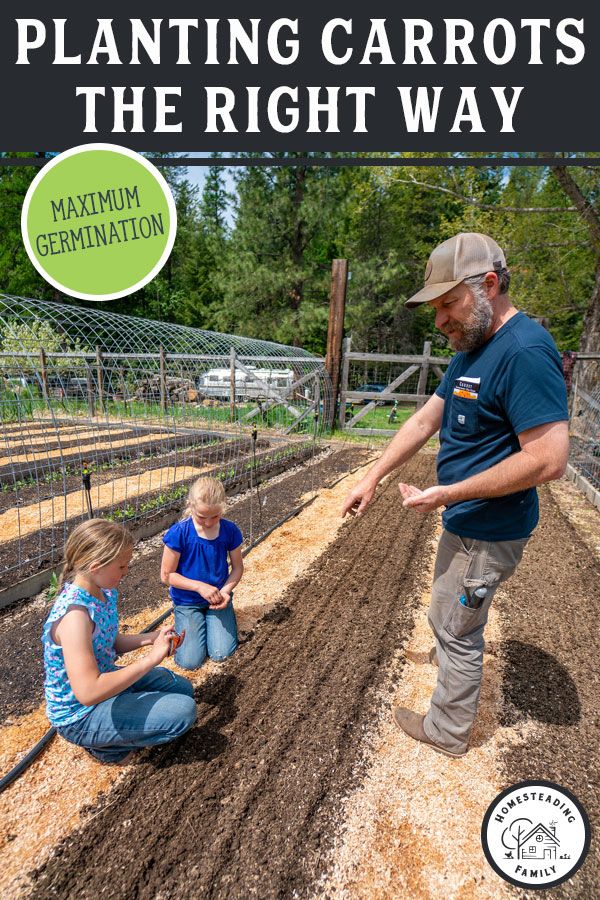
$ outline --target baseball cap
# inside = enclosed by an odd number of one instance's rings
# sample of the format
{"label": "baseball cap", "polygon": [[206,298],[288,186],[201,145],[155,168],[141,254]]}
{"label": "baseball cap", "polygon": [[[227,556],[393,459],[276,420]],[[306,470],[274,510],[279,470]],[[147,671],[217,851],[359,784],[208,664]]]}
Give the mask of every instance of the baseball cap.
{"label": "baseball cap", "polygon": [[437,298],[453,288],[466,278],[505,268],[506,264],[504,253],[496,242],[488,236],[480,233],[459,233],[436,247],[430,255],[425,271],[424,288],[404,302],[406,307],[413,308]]}

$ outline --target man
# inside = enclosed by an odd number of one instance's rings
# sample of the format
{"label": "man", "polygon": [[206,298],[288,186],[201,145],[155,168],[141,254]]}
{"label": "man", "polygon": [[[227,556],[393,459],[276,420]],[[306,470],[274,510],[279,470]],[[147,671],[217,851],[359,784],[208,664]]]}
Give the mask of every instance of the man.
{"label": "man", "polygon": [[381,478],[408,460],[439,430],[440,448],[437,460],[438,484],[422,490],[408,483],[399,485],[404,507],[426,513],[443,506],[443,531],[438,546],[429,616],[436,643],[429,660],[439,667],[437,684],[425,717],[405,708],[394,709],[394,722],[411,737],[453,757],[466,754],[479,698],[483,664],[483,631],[497,586],[513,573],[539,517],[536,486],[562,476],[568,457],[568,409],[560,358],[550,334],[513,306],[508,294],[510,278],[502,249],[486,234],[462,233],[440,244],[429,257],[424,288],[405,303],[411,309],[426,302],[436,310],[435,326],[445,334],[456,353],[437,392],[403,426],[377,462],[345,499],[342,514],[363,515]]}

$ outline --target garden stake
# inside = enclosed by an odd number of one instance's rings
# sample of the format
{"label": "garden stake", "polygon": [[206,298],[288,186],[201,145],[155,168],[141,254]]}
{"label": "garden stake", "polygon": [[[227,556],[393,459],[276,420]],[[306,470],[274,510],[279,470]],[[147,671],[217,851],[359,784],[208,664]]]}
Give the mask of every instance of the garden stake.
{"label": "garden stake", "polygon": [[[254,425],[251,433],[252,439],[252,449],[253,459],[251,471],[251,493],[252,491],[252,476],[256,469],[256,454],[257,436],[258,434],[256,425]],[[261,500],[259,488],[259,481],[257,476],[256,483],[256,489],[258,504],[259,524],[259,531],[262,527],[262,521]],[[251,535],[252,533],[252,527],[251,529]],[[252,510],[252,503],[251,508]]]}
{"label": "garden stake", "polygon": [[83,460],[82,477],[82,483],[87,505],[89,519],[94,519],[91,497],[91,472],[87,463]]}

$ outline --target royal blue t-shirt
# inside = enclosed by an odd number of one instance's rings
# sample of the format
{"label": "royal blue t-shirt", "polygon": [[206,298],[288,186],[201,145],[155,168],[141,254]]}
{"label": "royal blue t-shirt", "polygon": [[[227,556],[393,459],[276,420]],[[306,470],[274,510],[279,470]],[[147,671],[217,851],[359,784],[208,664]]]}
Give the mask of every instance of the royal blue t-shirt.
{"label": "royal blue t-shirt", "polygon": [[[543,327],[520,312],[507,321],[482,347],[470,352],[460,352],[453,359],[436,393],[445,400],[440,437],[440,450],[437,461],[438,484],[443,485],[455,483],[488,469],[520,450],[518,435],[523,431],[542,424],[568,419],[567,396],[561,361],[552,337]],[[461,536],[490,541],[515,540],[529,536],[539,521],[539,508],[536,488],[531,488],[499,498],[470,500],[449,505],[443,513],[443,525],[448,531]]]}
{"label": "royal blue t-shirt", "polygon": [[[219,589],[225,585],[229,574],[228,563],[228,552],[241,546],[244,538],[237,524],[221,518],[219,535],[211,540],[199,536],[194,525],[192,518],[189,517],[174,524],[163,537],[164,544],[180,555],[177,571],[179,575],[215,586]],[[169,592],[174,604],[208,606],[208,602],[196,592],[170,586]]]}

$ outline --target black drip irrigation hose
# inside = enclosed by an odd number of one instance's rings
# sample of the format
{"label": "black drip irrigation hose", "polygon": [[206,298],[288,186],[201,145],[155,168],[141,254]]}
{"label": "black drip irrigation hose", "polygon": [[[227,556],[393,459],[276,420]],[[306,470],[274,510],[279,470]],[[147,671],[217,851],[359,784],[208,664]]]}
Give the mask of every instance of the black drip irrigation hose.
{"label": "black drip irrigation hose", "polygon": [[0,794],[30,766],[56,733],[56,729],[52,726],[43,736],[40,740],[13,769],[10,770],[0,781]]}
{"label": "black drip irrigation hose", "polygon": [[[21,761],[0,780],[0,794],[32,764],[56,733],[56,727],[51,727]],[[250,544],[242,553],[243,558],[279,527],[297,515],[304,509],[311,505],[317,498],[317,493],[313,497],[296,507],[262,534],[258,539]],[[153,630],[170,616],[174,610],[172,606],[143,629],[141,633],[147,633]],[[334,481],[327,489],[330,490],[343,480],[357,471],[365,464],[363,463]]]}
{"label": "black drip irrigation hose", "polygon": [[[25,756],[21,759],[19,763],[4,776],[0,780],[0,794],[27,769],[52,739],[56,733],[56,728],[52,726]],[[86,501],[88,517],[90,519],[94,518],[91,497],[91,471],[86,461],[82,462],[82,485]],[[143,631],[150,630],[154,624]]]}

